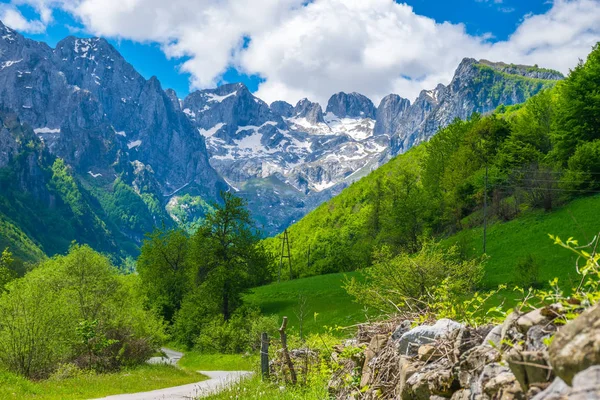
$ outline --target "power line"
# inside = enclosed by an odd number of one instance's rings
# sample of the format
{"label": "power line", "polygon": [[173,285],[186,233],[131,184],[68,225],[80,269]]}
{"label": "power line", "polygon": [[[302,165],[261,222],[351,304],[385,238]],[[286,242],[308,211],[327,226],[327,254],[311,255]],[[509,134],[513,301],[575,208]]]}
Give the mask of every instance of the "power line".
{"label": "power line", "polygon": [[597,190],[571,189],[549,188],[537,187],[517,186],[499,185],[494,187],[498,188],[513,189],[534,190],[550,191],[563,192],[572,192],[593,193],[600,193],[600,190]]}
{"label": "power line", "polygon": [[[560,171],[540,170],[524,170],[513,169],[509,170],[506,170],[511,172],[532,173],[540,173],[546,174],[544,173],[551,174],[563,174],[566,172],[564,171]],[[596,175],[600,175],[600,172],[591,172],[575,171],[577,172],[585,174]]]}

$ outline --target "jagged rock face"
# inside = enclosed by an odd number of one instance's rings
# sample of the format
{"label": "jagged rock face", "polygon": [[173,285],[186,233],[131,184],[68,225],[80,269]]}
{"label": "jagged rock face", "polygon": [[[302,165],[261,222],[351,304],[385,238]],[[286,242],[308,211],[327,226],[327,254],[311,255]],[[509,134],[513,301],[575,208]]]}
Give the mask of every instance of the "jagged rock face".
{"label": "jagged rock face", "polygon": [[297,119],[302,118],[306,119],[309,124],[313,124],[324,123],[324,118],[321,106],[317,103],[313,103],[307,99],[302,99],[297,103],[292,112],[292,116]]}
{"label": "jagged rock face", "polygon": [[440,85],[432,91],[423,91],[419,97],[405,113],[398,123],[399,127],[392,139],[392,154],[394,155],[407,150],[413,146],[428,139],[440,129],[448,125],[456,118],[464,119],[468,118],[475,112],[483,114],[493,111],[500,105],[511,105],[521,103],[544,88],[550,87],[554,81],[564,78],[562,74],[554,71],[542,70],[533,67],[517,66],[465,58],[456,70],[453,80],[448,86]]}
{"label": "jagged rock face", "polygon": [[376,113],[376,121],[373,134],[376,135],[393,134],[398,130],[400,122],[406,111],[410,106],[410,101],[395,94],[390,94],[382,99]]}
{"label": "jagged rock face", "polygon": [[197,128],[206,131],[212,129],[219,124],[222,124],[216,136],[226,141],[232,141],[238,133],[246,127],[261,127],[269,122],[273,122],[280,127],[284,127],[282,118],[273,112],[265,102],[253,96],[245,85],[237,83],[225,85],[212,89],[194,92],[185,98],[183,102],[183,110]]}
{"label": "jagged rock face", "polygon": [[358,93],[351,93],[349,94],[341,92],[334,95],[330,98],[326,109],[326,113],[331,113],[338,117],[343,118],[347,117],[352,118],[368,118],[375,119],[376,113],[377,111],[371,100],[365,96]]}
{"label": "jagged rock face", "polygon": [[158,190],[154,195],[166,202],[172,193],[182,188],[202,194],[208,200],[217,199],[219,188],[226,188],[225,184],[210,165],[204,140],[180,109],[175,92],[164,92],[157,78],[145,79],[105,40],[97,38],[83,39],[69,37],[59,42],[55,49],[25,38],[0,23],[0,107],[15,112],[20,120],[30,125],[51,153],[64,159],[79,176],[114,177],[128,169],[126,165],[134,162],[146,165],[152,170],[154,182],[151,186]]}
{"label": "jagged rock face", "polygon": [[[456,118],[467,118],[475,111],[485,113],[502,104],[514,104],[522,101],[543,87],[544,79],[559,79],[561,74],[534,68],[466,59],[461,63],[451,84],[422,92],[413,104],[397,95],[386,96],[376,110],[371,100],[358,93],[338,93],[330,98],[325,114],[320,104],[303,99],[294,106],[280,100],[269,105],[256,97],[242,84],[226,84],[215,89],[196,91],[181,101],[172,89],[164,91],[156,78],[145,80],[106,40],[69,37],[59,42],[55,49],[23,37],[0,23],[0,107],[15,111],[21,120],[29,124],[51,153],[64,159],[79,175],[111,177],[119,174],[137,189],[148,188],[167,203],[173,195],[183,192],[200,195],[212,201],[227,184],[249,200],[252,212],[270,234],[277,232],[393,156],[425,140]],[[0,165],[6,163],[12,148],[7,139],[0,138]],[[539,79],[540,85],[528,86],[520,81]]]}
{"label": "jagged rock face", "polygon": [[284,101],[275,101],[270,105],[271,111],[272,111],[276,114],[281,116],[282,117],[288,118],[292,116],[293,114],[294,107],[290,104]]}
{"label": "jagged rock face", "polygon": [[[480,60],[479,63],[490,67],[501,72],[513,75],[520,75],[528,78],[550,80],[559,80],[564,79],[564,75],[557,71],[545,69],[539,69],[538,67],[534,67],[523,65],[508,64],[500,62],[493,62],[486,60]],[[475,60],[468,59],[471,62]]]}
{"label": "jagged rock face", "polygon": [[179,111],[183,111],[181,109],[181,102],[176,93],[175,90],[168,88],[170,89],[165,90],[165,93],[170,100],[175,110]]}

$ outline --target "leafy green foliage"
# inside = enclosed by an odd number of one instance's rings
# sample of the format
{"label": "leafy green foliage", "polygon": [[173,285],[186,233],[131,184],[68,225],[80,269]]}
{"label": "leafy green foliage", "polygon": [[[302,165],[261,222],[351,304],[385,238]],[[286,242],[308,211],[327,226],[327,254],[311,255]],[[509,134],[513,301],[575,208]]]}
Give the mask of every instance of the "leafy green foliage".
{"label": "leafy green foliage", "polygon": [[151,307],[157,311],[166,321],[172,321],[175,312],[180,308],[184,295],[190,287],[189,281],[188,246],[189,238],[185,232],[179,229],[164,231],[156,229],[153,233],[149,234],[142,247],[140,256],[137,263],[137,270],[144,285]]}
{"label": "leafy green foliage", "polygon": [[428,308],[429,300],[436,288],[444,283],[448,293],[456,298],[464,293],[471,292],[481,280],[483,273],[482,259],[462,260],[456,247],[444,249],[432,244],[426,244],[419,252],[411,256],[405,253],[393,257],[388,248],[383,248],[377,255],[373,265],[365,270],[365,282],[359,282],[353,278],[346,283],[346,290],[360,302],[386,313],[392,313],[399,309],[409,309],[413,310],[424,309]]}
{"label": "leafy green foliage", "polygon": [[262,332],[266,332],[273,338],[277,332],[278,322],[278,318],[273,316],[262,316],[258,310],[237,310],[227,322],[220,316],[216,317],[209,321],[206,321],[200,333],[195,339],[194,348],[204,354],[213,354],[217,353],[226,354],[237,354],[247,352],[257,352],[260,348],[260,336]]}
{"label": "leafy green foliage", "polygon": [[44,262],[22,278],[13,281],[7,287],[7,292],[0,297],[0,362],[10,370],[28,377],[47,377],[60,363],[73,362],[79,366],[100,371],[113,370],[125,365],[139,364],[147,358],[164,338],[162,325],[156,317],[144,309],[139,283],[135,275],[121,276],[108,259],[86,246],[73,246],[68,255],[55,257]]}
{"label": "leafy green foliage", "polygon": [[553,139],[555,148],[554,153],[557,160],[564,165],[580,144],[600,139],[600,45],[596,45],[586,62],[580,62],[565,81],[558,88],[558,94]]}
{"label": "leafy green foliage", "polygon": [[[243,339],[225,349],[225,343],[242,332],[238,318],[230,322],[235,310],[242,306],[242,294],[251,287],[271,281],[272,274],[268,267],[271,262],[270,256],[264,250],[243,200],[225,192],[222,195],[223,204],[215,204],[211,213],[207,214],[205,220],[190,237],[184,229],[156,230],[144,243],[138,263],[138,271],[145,286],[150,306],[172,324],[172,334],[175,339],[188,347],[196,345],[200,336],[212,338],[228,338],[217,340],[211,349],[215,351],[241,351],[242,347],[239,343],[248,342]],[[211,338],[200,342],[205,350]],[[244,318],[246,326],[251,327],[250,323]]]}
{"label": "leafy green foliage", "polygon": [[14,279],[15,279],[16,275],[14,271],[10,268],[13,261],[12,255],[7,248],[1,253],[0,258],[0,293],[4,291],[7,284]]}
{"label": "leafy green foliage", "polygon": [[[538,92],[523,105],[498,108],[496,113],[484,117],[475,114],[467,121],[458,120],[441,130],[430,140],[397,157],[343,191],[340,195],[319,207],[288,229],[291,245],[294,275],[300,277],[365,268],[373,264],[373,255],[386,245],[393,256],[402,253],[418,253],[428,238],[439,240],[462,231],[481,228],[485,219],[489,224],[509,221],[540,209],[551,211],[577,196],[585,195],[600,188],[600,152],[597,140],[599,110],[596,106],[600,89],[600,48],[596,46],[585,63],[581,64],[565,81],[553,88],[544,81],[527,78],[516,79],[513,86],[503,86],[485,96],[505,96],[505,90],[524,94]],[[264,244],[273,255],[281,255],[281,237],[266,239]],[[481,65],[481,79],[493,83],[496,70],[486,65]],[[513,272],[518,260],[513,256],[512,263],[503,267]],[[470,255],[480,254],[481,243],[475,252],[469,250]],[[482,235],[477,231],[477,241]]]}

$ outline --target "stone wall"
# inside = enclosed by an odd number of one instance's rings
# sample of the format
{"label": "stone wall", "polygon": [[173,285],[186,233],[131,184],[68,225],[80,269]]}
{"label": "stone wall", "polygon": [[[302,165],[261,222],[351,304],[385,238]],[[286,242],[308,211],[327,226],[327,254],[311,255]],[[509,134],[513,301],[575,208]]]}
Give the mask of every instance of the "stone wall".
{"label": "stone wall", "polygon": [[534,310],[527,313],[514,312],[507,317],[502,325],[473,327],[445,319],[414,327],[410,321],[391,321],[362,328],[355,338],[335,348],[332,358],[337,367],[329,383],[329,389],[332,396],[338,399],[401,399],[405,400],[446,399],[462,400],[473,399],[487,400],[532,399],[536,400],[589,399],[600,399],[600,305],[590,308],[565,325],[562,306],[557,304]]}

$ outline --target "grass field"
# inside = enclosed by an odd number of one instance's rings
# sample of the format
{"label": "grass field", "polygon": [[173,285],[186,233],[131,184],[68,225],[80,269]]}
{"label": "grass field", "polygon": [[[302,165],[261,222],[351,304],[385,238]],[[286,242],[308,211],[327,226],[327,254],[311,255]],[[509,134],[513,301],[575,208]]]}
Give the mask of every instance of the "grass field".
{"label": "grass field", "polygon": [[[515,271],[516,263],[531,255],[539,267],[539,281],[543,284],[558,276],[561,287],[570,288],[577,278],[574,266],[576,259],[570,252],[554,244],[547,234],[557,235],[565,240],[571,236],[579,240],[580,244],[587,243],[600,231],[600,195],[576,200],[550,213],[539,211],[530,212],[512,221],[492,224],[488,229],[487,242],[487,253],[489,257],[482,286],[493,289],[500,284],[521,284]],[[354,302],[342,287],[345,277],[360,276],[357,272],[326,275],[271,284],[257,288],[245,297],[246,302],[259,307],[263,313],[289,317],[291,330],[298,332],[298,315],[301,294],[307,298],[304,328],[305,332],[315,333],[326,331],[325,327],[348,326],[367,320],[362,306]],[[483,230],[480,228],[463,231],[445,240],[446,243],[461,241],[473,256],[481,254]],[[505,292],[507,304],[515,304],[517,294]],[[494,301],[500,302],[503,297]]]}
{"label": "grass field", "polygon": [[190,371],[209,371],[213,370],[222,371],[239,371],[243,370],[247,371],[256,369],[259,361],[259,355],[223,354],[201,354],[194,351],[185,351],[185,355],[180,359],[179,364],[182,367]]}
{"label": "grass field", "polygon": [[202,381],[207,378],[191,370],[179,369],[171,366],[146,365],[112,374],[81,374],[80,376],[58,380],[53,379],[37,382],[31,381],[8,372],[0,371],[0,399],[38,400],[62,400],[91,399],[116,394],[141,392]]}
{"label": "grass field", "polygon": [[[365,313],[362,306],[354,302],[352,297],[348,295],[342,286],[346,277],[360,277],[360,273],[354,272],[318,276],[272,284],[253,289],[251,293],[245,296],[245,300],[248,304],[259,307],[265,315],[289,316],[289,330],[299,334],[299,321],[298,317],[302,295],[306,298],[304,325],[304,333],[311,333],[324,332],[329,327],[347,327],[366,320]],[[344,336],[342,331],[336,333]]]}
{"label": "grass field", "polygon": [[[583,245],[589,243],[600,230],[600,195],[576,200],[550,213],[539,211],[532,212],[512,221],[494,224],[489,227],[487,238],[487,253],[490,258],[487,264],[483,285],[491,288],[503,283],[520,284],[515,269],[516,264],[530,254],[539,266],[539,281],[545,283],[557,276],[562,285],[569,287],[577,280],[575,268],[576,258],[568,251],[554,244],[547,234],[557,235],[564,240],[573,236]],[[463,231],[447,240],[447,242],[461,241],[467,243],[472,255],[481,254],[483,231],[479,228]]]}

